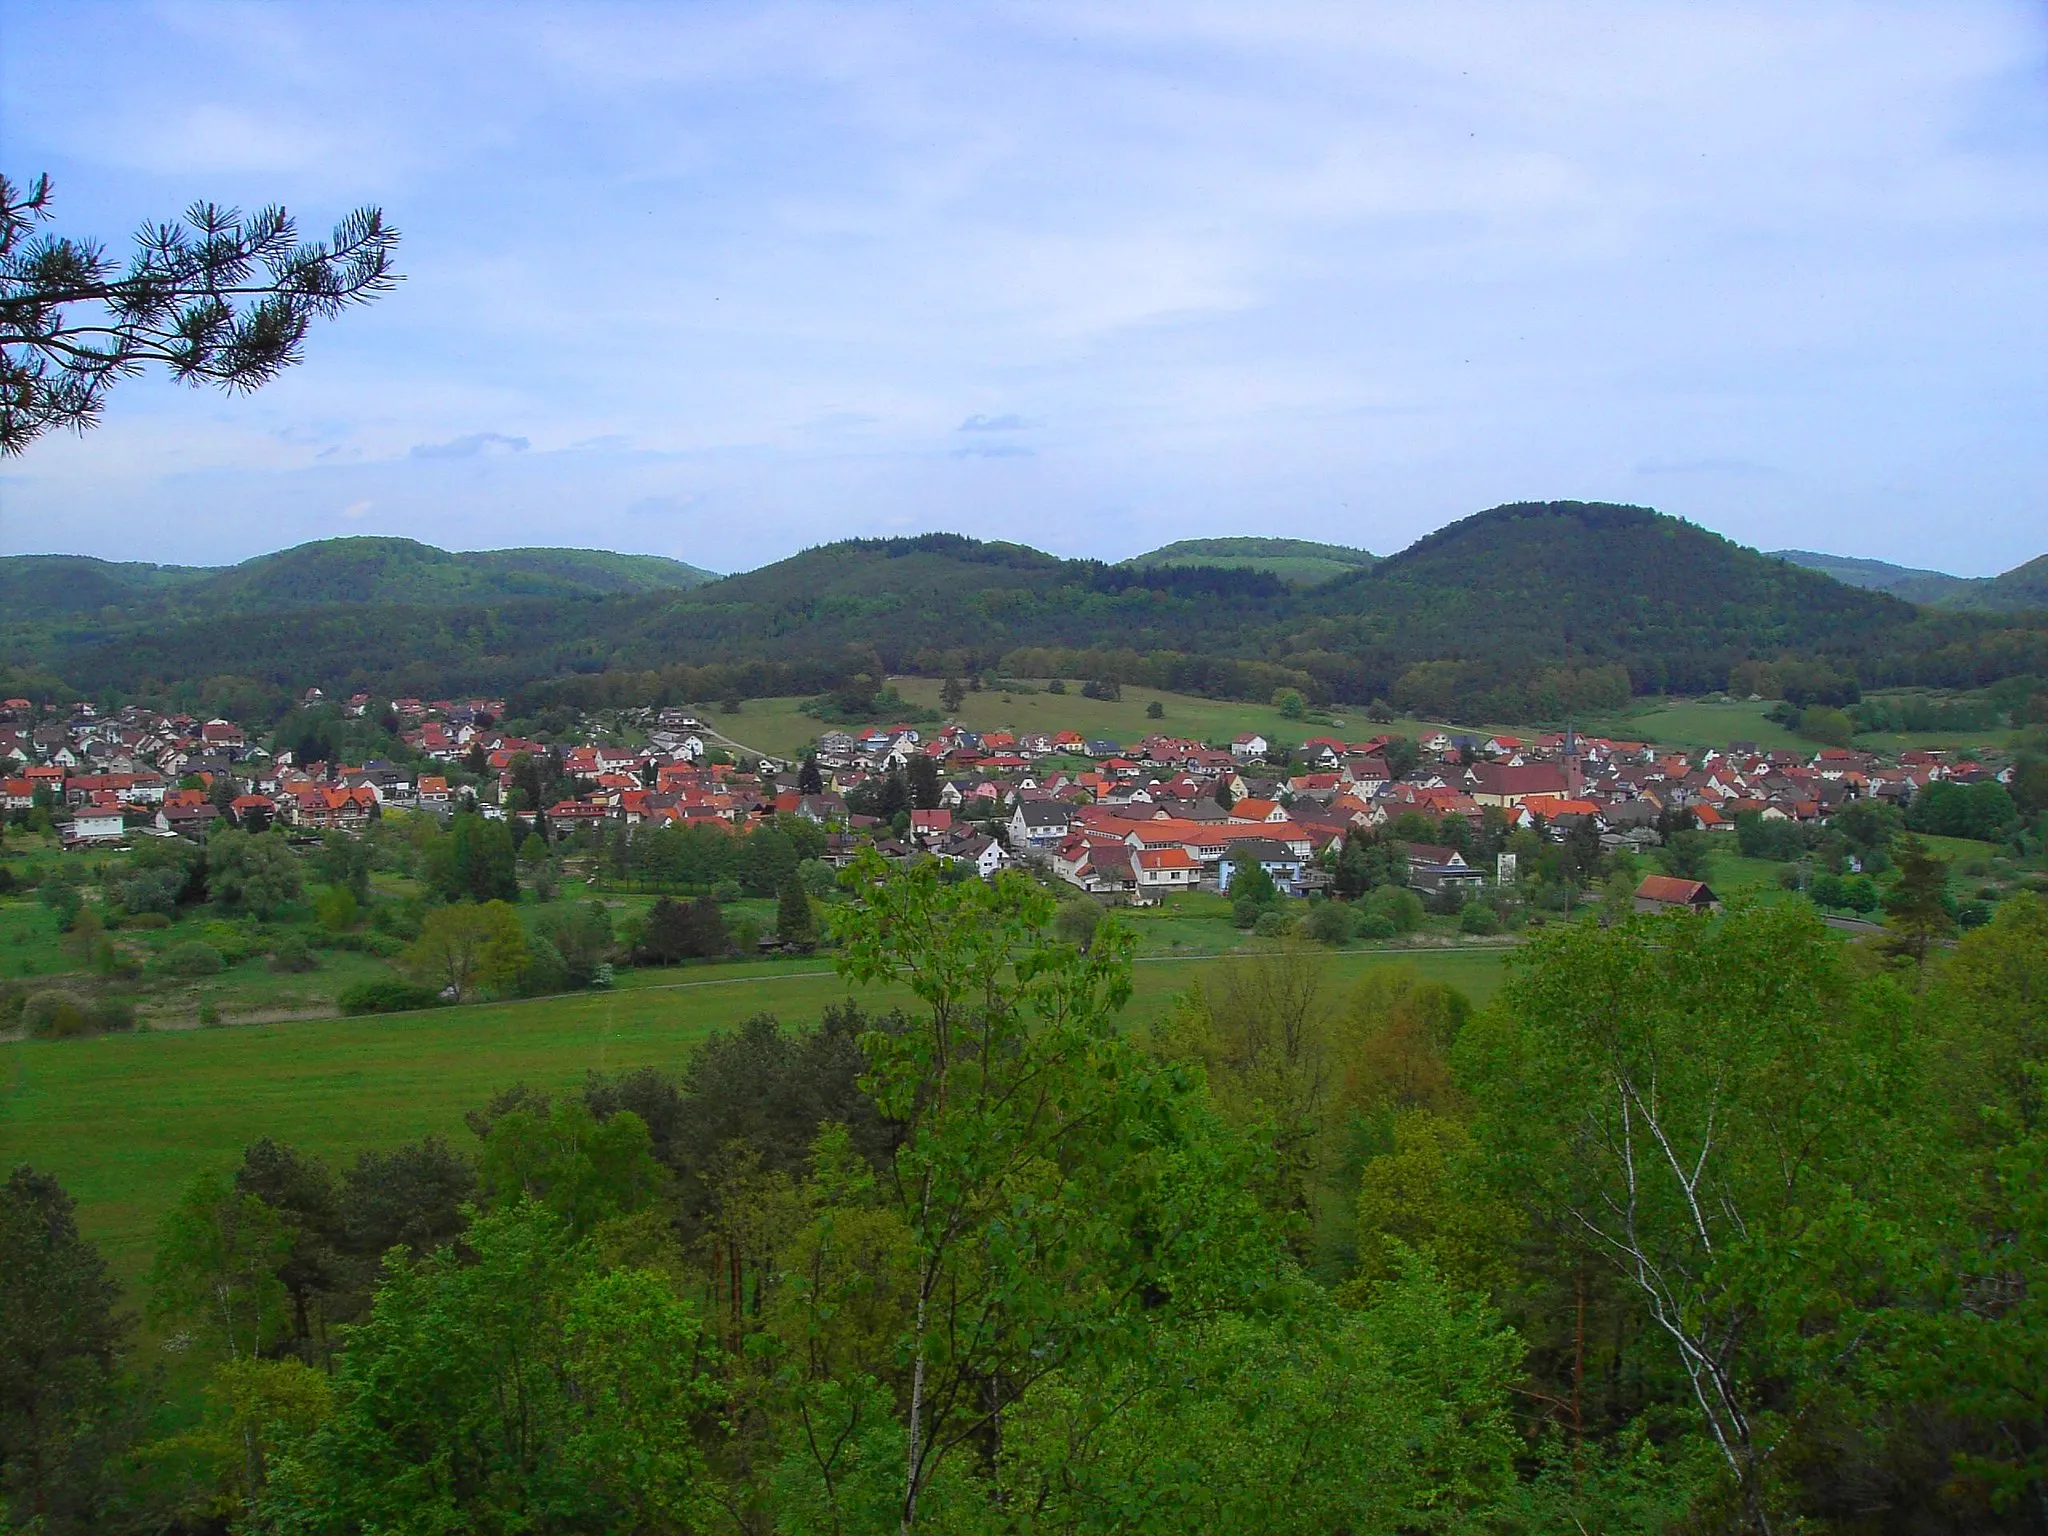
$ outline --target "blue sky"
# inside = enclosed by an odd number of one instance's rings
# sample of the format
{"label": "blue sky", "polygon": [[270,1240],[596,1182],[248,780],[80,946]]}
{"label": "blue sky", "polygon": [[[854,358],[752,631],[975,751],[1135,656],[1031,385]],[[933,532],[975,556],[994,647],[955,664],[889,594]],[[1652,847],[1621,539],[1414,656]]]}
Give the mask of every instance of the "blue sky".
{"label": "blue sky", "polygon": [[133,383],[90,436],[46,439],[0,470],[0,547],[211,564],[326,535],[396,532],[452,547],[570,544],[670,554],[720,570],[744,569],[839,536],[944,528],[1114,559],[1187,535],[1285,534],[1394,550],[1441,523],[1508,499],[1588,498],[1648,503],[1764,548],[1800,545],[1982,575],[2048,550],[2048,11],[2036,4],[1278,4],[772,5],[0,2],[0,164],[55,177],[61,230],[114,239],[197,198],[287,205],[318,231],[355,204],[378,202],[404,233],[401,292],[315,332],[306,365],[251,398]]}

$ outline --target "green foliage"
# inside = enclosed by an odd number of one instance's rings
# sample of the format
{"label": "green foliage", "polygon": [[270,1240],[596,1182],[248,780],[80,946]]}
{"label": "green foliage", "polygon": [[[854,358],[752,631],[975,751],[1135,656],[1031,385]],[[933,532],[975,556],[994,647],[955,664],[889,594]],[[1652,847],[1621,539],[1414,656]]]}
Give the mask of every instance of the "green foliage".
{"label": "green foliage", "polygon": [[221,952],[204,942],[187,941],[167,947],[151,963],[151,969],[165,975],[183,978],[196,978],[219,974],[226,966]]}
{"label": "green foliage", "polygon": [[1236,1315],[1158,1331],[1150,1358],[1109,1373],[1064,1372],[1019,1415],[1010,1432],[1024,1489],[1053,1528],[1085,1531],[1139,1529],[1228,1533],[1381,1533],[1464,1528],[1493,1508],[1512,1486],[1517,1437],[1505,1407],[1520,1342],[1480,1308],[1453,1301],[1427,1266],[1415,1261],[1358,1312],[1307,1303],[1283,1319]]}
{"label": "green foliage", "polygon": [[1499,1170],[1499,1188],[1534,1220],[1578,1233],[1590,1258],[1611,1269],[1645,1325],[1663,1340],[1738,1491],[1746,1522],[1758,1526],[1769,1501],[1768,1470],[1787,1427],[1768,1407],[1766,1392],[1829,1395],[1840,1387],[1843,1367],[1888,1302],[1881,1189],[1863,1177],[1872,1148],[1902,1155],[1888,1123],[1906,1107],[1892,1097],[1897,1034],[1891,1020],[1855,1018],[1837,949],[1811,912],[1792,906],[1737,909],[1715,924],[1681,915],[1630,919],[1611,929],[1577,924],[1533,942],[1511,977],[1498,1023],[1462,1039],[1480,1112],[1474,1128]]}
{"label": "green foliage", "polygon": [[238,1360],[256,1357],[281,1337],[287,1326],[287,1292],[276,1271],[291,1253],[292,1236],[280,1214],[256,1196],[242,1192],[224,1175],[209,1172],[194,1179],[160,1226],[155,1259],[149,1274],[149,1318],[159,1326],[182,1325],[218,1357]]}
{"label": "green foliage", "polygon": [[361,906],[357,896],[348,885],[331,885],[322,889],[314,898],[313,906],[316,919],[322,928],[333,933],[341,933],[355,927],[361,918]]}
{"label": "green foliage", "polygon": [[118,1410],[118,1352],[128,1325],[118,1310],[119,1288],[98,1252],[78,1234],[73,1202],[53,1178],[20,1165],[0,1185],[0,1511],[10,1528],[59,1532],[92,1530],[102,1514],[102,1460],[110,1448],[107,1431]]}
{"label": "green foliage", "polygon": [[257,835],[216,823],[206,847],[208,889],[213,900],[227,912],[245,911],[261,920],[269,920],[283,907],[299,900],[303,886],[301,867],[280,826]]}
{"label": "green foliage", "polygon": [[411,1011],[434,1006],[440,1001],[438,988],[394,979],[367,980],[344,989],[337,995],[337,1004],[342,1014],[348,1016]]}
{"label": "green foliage", "polygon": [[1799,711],[1796,728],[1800,734],[1823,745],[1833,747],[1848,747],[1855,733],[1855,726],[1849,715],[1841,709],[1819,705],[1810,705]]}
{"label": "green foliage", "polygon": [[[380,578],[354,585],[348,601],[298,607],[286,581],[188,589],[199,612],[123,609],[123,594],[103,586],[59,624],[45,602],[53,582],[18,568],[34,617],[16,623],[16,654],[83,687],[130,686],[165,676],[275,678],[295,686],[348,674],[382,691],[431,691],[415,679],[444,677],[447,688],[527,688],[532,703],[586,706],[840,692],[856,681],[864,720],[891,672],[1059,676],[1263,701],[1284,686],[1312,698],[1427,703],[1437,719],[1552,718],[1625,702],[1628,692],[1710,692],[1744,663],[1856,682],[1942,685],[2048,671],[2048,639],[2026,618],[1930,617],[1884,594],[1847,587],[1641,508],[1558,503],[1500,507],[1440,530],[1391,559],[1306,589],[1253,569],[1107,566],[943,534],[839,542],[694,591],[626,593],[564,603],[482,587],[412,606]],[[273,557],[283,562],[370,553],[352,542]],[[1840,689],[1785,686],[1808,704],[1853,703]],[[609,662],[601,673],[564,673],[564,658],[600,654]],[[287,690],[269,683],[266,715],[280,714]],[[676,663],[676,655],[717,655],[715,664]],[[0,596],[15,585],[0,565]]]}
{"label": "green foliage", "polygon": [[429,884],[447,901],[516,902],[520,896],[515,848],[510,827],[502,820],[491,820],[466,811],[451,818],[447,833],[431,842],[426,850],[425,876]]}
{"label": "green foliage", "polygon": [[554,1530],[652,1530],[694,1529],[712,1513],[692,1429],[718,1400],[717,1355],[695,1309],[647,1270],[605,1268],[545,1208],[528,1203],[483,1217],[470,1228],[464,1258],[448,1250],[391,1268],[368,1318],[357,1330],[335,1381],[332,1415],[276,1467],[263,1503],[266,1519],[285,1532],[520,1529],[543,1511]]}
{"label": "green foliage", "polygon": [[24,1031],[32,1037],[53,1039],[77,1036],[90,1032],[83,1000],[63,989],[48,989],[29,995],[21,1005],[20,1022]]}
{"label": "green foliage", "polygon": [[1657,861],[1666,874],[1685,879],[1704,880],[1709,872],[1710,834],[1694,830],[1679,830],[1671,833],[1657,853]]}
{"label": "green foliage", "polygon": [[2010,833],[2018,821],[2018,812],[2012,796],[2003,784],[1987,779],[1971,785],[1938,780],[1924,788],[1907,807],[1905,825],[1916,832],[1941,836],[1997,841]]}
{"label": "green foliage", "polygon": [[1393,934],[1410,934],[1420,926],[1424,913],[1420,897],[1403,885],[1384,884],[1371,891],[1364,901],[1364,912],[1368,918],[1383,925]]}
{"label": "green foliage", "polygon": [[527,1201],[539,1201],[580,1238],[602,1221],[642,1210],[662,1188],[662,1171],[652,1156],[648,1128],[636,1113],[623,1110],[599,1121],[582,1103],[571,1100],[551,1107],[546,1101],[528,1100],[496,1117],[489,1125],[477,1171],[485,1195],[497,1208],[506,1209]]}
{"label": "green foliage", "polygon": [[1500,932],[1500,919],[1492,904],[1475,898],[1466,902],[1460,911],[1459,924],[1462,933],[1477,936],[1490,936]]}
{"label": "green foliage", "polygon": [[1347,942],[1352,935],[1354,919],[1351,909],[1341,902],[1326,900],[1312,905],[1301,923],[1302,932],[1308,937],[1322,943],[1335,946]]}
{"label": "green foliage", "polygon": [[514,911],[506,902],[494,900],[479,906],[461,905],[438,908],[426,915],[419,936],[400,958],[400,967],[421,985],[450,993],[459,1002],[473,990],[505,988],[517,980],[530,959],[525,934]]}
{"label": "green foliage", "polygon": [[808,949],[815,945],[817,934],[816,918],[809,895],[797,874],[793,871],[783,884],[778,897],[776,920],[778,938],[792,947]]}

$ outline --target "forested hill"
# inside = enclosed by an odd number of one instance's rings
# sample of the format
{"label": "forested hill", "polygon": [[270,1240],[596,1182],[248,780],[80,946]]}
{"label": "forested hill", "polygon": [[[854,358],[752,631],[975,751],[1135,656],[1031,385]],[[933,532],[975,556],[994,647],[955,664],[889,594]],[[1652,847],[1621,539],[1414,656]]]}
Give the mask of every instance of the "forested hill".
{"label": "forested hill", "polygon": [[[1718,689],[1743,660],[1804,663],[1818,693],[1905,681],[1968,686],[2019,673],[2048,673],[2048,632],[2039,619],[1936,612],[1836,581],[1645,509],[1576,502],[1504,506],[1446,527],[1390,558],[1310,587],[1246,566],[1103,564],[949,534],[839,541],[744,574],[684,588],[698,573],[672,563],[560,550],[453,556],[404,541],[334,541],[213,573],[77,562],[77,601],[34,595],[5,619],[15,687],[158,691],[221,676],[269,689],[336,688],[419,694],[527,689],[567,702],[636,702],[819,690],[857,672],[1064,674],[1259,698],[1283,684],[1341,702],[1384,698],[1457,718],[1511,719],[1615,702],[1616,693]],[[34,572],[0,561],[0,582],[28,583]],[[635,590],[668,575],[666,590]]]}
{"label": "forested hill", "polygon": [[590,550],[537,548],[455,553],[403,538],[356,537],[317,541],[222,568],[160,566],[57,555],[0,557],[0,599],[10,625],[94,615],[112,621],[255,613],[347,603],[457,606],[534,597],[589,597],[685,589],[716,578],[709,572],[663,557]]}
{"label": "forested hill", "polygon": [[1852,585],[1886,592],[1916,603],[1960,610],[1995,612],[2048,611],[2048,554],[1994,577],[1968,578],[1935,571],[1903,567],[1881,561],[1798,550],[1777,551],[1778,557]]}
{"label": "forested hill", "polygon": [[1265,571],[1297,585],[1314,585],[1376,564],[1379,557],[1365,550],[1342,545],[1278,537],[1225,537],[1182,540],[1131,558],[1125,564],[1140,568],[1160,566],[1207,566]]}

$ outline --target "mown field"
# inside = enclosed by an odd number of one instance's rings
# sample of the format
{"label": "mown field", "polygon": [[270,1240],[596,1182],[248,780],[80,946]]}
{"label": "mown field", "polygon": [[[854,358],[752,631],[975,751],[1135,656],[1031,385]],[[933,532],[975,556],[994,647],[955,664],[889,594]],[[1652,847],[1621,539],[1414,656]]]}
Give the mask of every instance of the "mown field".
{"label": "mown field", "polygon": [[[79,1202],[81,1225],[131,1283],[146,1270],[157,1224],[182,1185],[200,1170],[232,1164],[250,1141],[268,1135],[336,1160],[435,1133],[467,1143],[462,1113],[515,1081],[553,1089],[571,1088],[592,1071],[680,1065],[696,1040],[765,1010],[788,1022],[812,1018],[848,991],[823,962],[801,968],[735,967],[664,984],[643,973],[621,990],[394,1015],[0,1045],[0,1162],[30,1164],[57,1175]],[[1483,1002],[1499,986],[1504,950],[1338,951],[1327,960],[1328,985],[1338,993],[1371,968],[1405,962]],[[1130,1020],[1142,1023],[1219,961],[1162,957],[1138,962]],[[862,996],[869,1006],[887,1007],[896,999],[882,991]]]}

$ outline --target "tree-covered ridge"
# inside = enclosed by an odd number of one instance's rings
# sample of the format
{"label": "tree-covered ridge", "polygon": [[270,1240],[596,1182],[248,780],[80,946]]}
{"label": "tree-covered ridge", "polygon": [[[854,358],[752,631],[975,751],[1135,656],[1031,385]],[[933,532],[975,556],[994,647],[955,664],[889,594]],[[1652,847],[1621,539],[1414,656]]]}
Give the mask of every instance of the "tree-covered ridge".
{"label": "tree-covered ridge", "polygon": [[1883,561],[1797,550],[1782,550],[1773,556],[1831,576],[1847,584],[1883,591],[1915,603],[1953,609],[1999,612],[2048,610],[2048,556],[2039,557],[1994,577],[1977,578],[1959,577],[1940,572],[1898,566]]}
{"label": "tree-covered ridge", "polygon": [[219,569],[108,562],[81,556],[0,556],[0,594],[12,623],[70,616],[100,616],[111,626],[159,619],[274,612],[340,603],[452,606],[537,597],[582,597],[682,590],[714,578],[709,572],[663,557],[588,550],[540,548],[452,552],[403,538],[363,536],[316,541]]}
{"label": "tree-covered ridge", "polygon": [[1124,563],[1133,567],[1194,566],[1262,570],[1298,585],[1313,585],[1375,564],[1380,557],[1360,548],[1298,539],[1274,537],[1219,537],[1181,540],[1133,557]]}
{"label": "tree-covered ridge", "polygon": [[[1453,524],[1390,559],[1307,589],[1260,570],[1066,560],[1028,547],[945,534],[843,541],[684,591],[555,591],[540,551],[452,557],[400,541],[369,541],[340,577],[325,571],[359,542],[311,547],[177,587],[147,623],[116,607],[38,620],[10,614],[4,637],[20,678],[93,690],[163,689],[198,677],[230,675],[282,689],[327,688],[429,696],[467,689],[504,693],[543,683],[597,701],[635,703],[721,669],[721,692],[812,692],[858,674],[989,675],[1019,656],[1068,676],[1147,684],[1219,696],[1265,698],[1284,685],[1318,701],[1429,700],[1431,712],[1475,720],[1548,717],[1536,701],[1556,697],[1609,708],[1612,694],[1713,691],[1746,661],[1819,668],[1845,703],[1861,688],[1908,685],[1967,687],[2048,670],[2048,629],[2031,620],[1930,610],[1839,583],[1646,509],[1562,502],[1502,507]],[[493,595],[400,599],[457,568]],[[477,575],[448,562],[500,561]]]}

